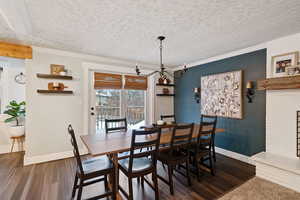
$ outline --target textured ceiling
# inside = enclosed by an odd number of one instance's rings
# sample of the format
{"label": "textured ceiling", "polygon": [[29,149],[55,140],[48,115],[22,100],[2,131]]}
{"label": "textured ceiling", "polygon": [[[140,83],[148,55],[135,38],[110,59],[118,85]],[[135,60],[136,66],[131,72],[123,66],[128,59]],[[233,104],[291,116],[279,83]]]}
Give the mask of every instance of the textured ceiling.
{"label": "textured ceiling", "polygon": [[25,0],[32,28],[29,35],[19,35],[11,30],[4,19],[0,17],[0,39],[34,45],[104,56],[133,60],[154,64],[159,62],[157,35],[166,35],[164,61],[168,66],[174,66],[199,60],[256,44],[293,33],[300,32],[300,0],[167,0],[37,0]]}

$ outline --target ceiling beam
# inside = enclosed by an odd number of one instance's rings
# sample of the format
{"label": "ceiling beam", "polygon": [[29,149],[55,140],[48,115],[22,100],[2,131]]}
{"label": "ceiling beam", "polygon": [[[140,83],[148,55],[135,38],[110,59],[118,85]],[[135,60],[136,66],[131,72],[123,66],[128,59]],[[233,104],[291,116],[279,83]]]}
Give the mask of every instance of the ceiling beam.
{"label": "ceiling beam", "polygon": [[0,41],[0,56],[10,57],[14,58],[25,59],[32,59],[32,49],[30,46],[20,45],[3,42]]}

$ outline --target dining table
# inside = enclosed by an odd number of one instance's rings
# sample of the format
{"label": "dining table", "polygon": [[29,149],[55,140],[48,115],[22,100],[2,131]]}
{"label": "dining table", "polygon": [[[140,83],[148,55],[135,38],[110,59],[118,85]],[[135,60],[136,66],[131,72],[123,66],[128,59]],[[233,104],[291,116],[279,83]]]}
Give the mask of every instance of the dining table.
{"label": "dining table", "polygon": [[[132,130],[128,129],[127,131],[118,131],[106,134],[107,133],[82,135],[80,137],[86,147],[88,151],[91,156],[97,156],[106,155],[111,158],[111,159],[114,164],[115,172],[115,186],[114,186],[117,192],[118,190],[119,179],[118,174],[118,160],[125,157],[118,157],[118,154],[124,152],[129,151],[131,147],[131,136]],[[160,143],[163,147],[164,144],[169,144],[171,140],[172,134],[172,128],[177,124],[173,124],[173,126],[170,125],[166,126],[161,126],[160,128],[164,129],[161,134]],[[197,138],[198,136],[200,125],[196,123],[194,126],[192,138]],[[226,131],[222,128],[216,128],[215,133],[221,133]],[[122,199],[118,191],[117,193],[117,200]],[[145,129],[150,129],[153,125],[142,127]],[[204,131],[210,127],[203,127],[203,131]],[[151,140],[151,137],[148,138]]]}

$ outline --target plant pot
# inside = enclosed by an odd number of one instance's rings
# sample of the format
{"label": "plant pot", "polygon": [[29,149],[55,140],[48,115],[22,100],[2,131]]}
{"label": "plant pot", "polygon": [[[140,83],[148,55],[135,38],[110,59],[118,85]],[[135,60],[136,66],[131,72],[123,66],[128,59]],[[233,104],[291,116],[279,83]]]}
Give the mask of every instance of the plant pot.
{"label": "plant pot", "polygon": [[21,136],[25,134],[25,127],[23,126],[12,126],[8,129],[10,130],[10,134],[11,136],[16,137]]}

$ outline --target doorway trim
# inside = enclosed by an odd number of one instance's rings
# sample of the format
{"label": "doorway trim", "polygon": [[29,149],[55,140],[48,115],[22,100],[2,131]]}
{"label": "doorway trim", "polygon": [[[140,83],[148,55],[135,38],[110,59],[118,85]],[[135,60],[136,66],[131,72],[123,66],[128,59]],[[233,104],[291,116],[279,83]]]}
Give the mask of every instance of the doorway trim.
{"label": "doorway trim", "polygon": [[[119,66],[107,64],[94,63],[90,62],[84,62],[82,63],[83,75],[83,125],[83,131],[84,135],[90,134],[89,133],[89,113],[90,103],[89,99],[91,94],[90,93],[92,85],[90,81],[92,77],[90,77],[91,73],[89,73],[95,71],[107,73],[132,74],[136,75],[135,74],[129,72],[134,72],[134,69],[130,67],[124,66]],[[153,87],[148,87],[146,94],[146,104],[145,102],[146,108],[146,116],[145,114],[146,119],[147,119],[151,120],[152,116],[147,113],[152,113],[147,110],[151,109],[151,106],[147,106],[152,104],[153,102],[152,93],[150,88],[152,88]],[[149,81],[149,85],[153,85],[152,80],[150,77]],[[151,71],[146,69],[144,73],[150,73]]]}

